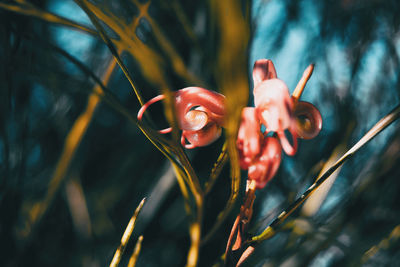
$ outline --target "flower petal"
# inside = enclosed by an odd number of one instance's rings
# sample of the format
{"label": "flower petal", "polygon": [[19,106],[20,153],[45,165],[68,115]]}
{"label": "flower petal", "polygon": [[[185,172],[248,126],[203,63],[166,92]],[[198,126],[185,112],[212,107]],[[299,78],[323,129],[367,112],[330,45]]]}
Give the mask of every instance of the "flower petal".
{"label": "flower petal", "polygon": [[279,142],[276,138],[272,137],[265,138],[261,154],[257,162],[250,166],[248,170],[248,179],[256,181],[256,187],[259,189],[263,188],[274,176],[279,168],[281,162],[282,154],[282,150],[281,146]]}
{"label": "flower petal", "polygon": [[220,137],[222,130],[220,126],[219,126],[215,123],[208,123],[207,125],[200,130],[194,131],[189,131],[183,130],[182,135],[182,137],[186,138],[187,140],[192,146],[188,147],[185,145],[186,148],[191,148],[209,145],[210,144]]}
{"label": "flower petal", "polygon": [[181,123],[184,121],[186,113],[194,108],[199,107],[204,111],[206,111],[210,120],[217,122],[218,125],[222,125],[225,112],[225,96],[216,92],[199,87],[188,87],[177,91],[175,98],[176,111],[178,119]]}
{"label": "flower petal", "polygon": [[255,87],[260,83],[266,80],[270,79],[277,78],[277,74],[274,66],[272,61],[268,59],[262,59],[256,61],[253,68],[253,75],[254,87]]}
{"label": "flower petal", "polygon": [[263,137],[261,133],[260,124],[256,114],[256,109],[252,107],[247,107],[242,110],[241,123],[239,129],[237,141],[237,146],[239,151],[240,163],[242,169],[247,169],[249,165],[259,154],[261,150],[261,142]]}
{"label": "flower petal", "polygon": [[195,131],[202,129],[208,122],[208,116],[206,112],[204,111],[194,109],[187,112],[184,117],[184,120],[180,121],[182,130]]}
{"label": "flower petal", "polygon": [[318,109],[312,104],[308,102],[300,101],[295,105],[294,113],[295,121],[295,129],[299,137],[303,139],[311,139],[318,135],[322,127],[322,118],[320,113]]}

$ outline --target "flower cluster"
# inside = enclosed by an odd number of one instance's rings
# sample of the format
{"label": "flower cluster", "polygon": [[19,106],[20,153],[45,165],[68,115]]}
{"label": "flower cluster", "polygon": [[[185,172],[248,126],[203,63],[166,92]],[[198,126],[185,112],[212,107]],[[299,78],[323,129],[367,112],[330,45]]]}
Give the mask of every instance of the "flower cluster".
{"label": "flower cluster", "polygon": [[[240,167],[248,172],[248,184],[244,201],[236,218],[227,242],[225,254],[225,264],[232,259],[231,252],[241,255],[236,261],[238,267],[254,250],[254,246],[247,244],[247,229],[252,216],[252,209],[256,190],[263,188],[275,175],[280,165],[282,157],[282,150],[292,157],[297,151],[297,138],[309,139],[314,137],[320,132],[322,125],[322,118],[317,108],[309,102],[299,101],[302,91],[313,70],[313,65],[307,68],[291,97],[287,85],[281,80],[277,78],[277,73],[271,60],[262,59],[255,62],[253,73],[254,88],[253,92],[255,107],[243,107],[236,144],[238,150]],[[221,131],[224,124],[225,108],[225,97],[219,93],[198,87],[188,87],[174,92],[174,101],[178,127],[182,130],[181,143],[185,148],[193,148],[207,145],[213,142],[221,135]],[[147,102],[139,111],[137,116],[140,121],[146,109],[152,104],[165,98],[165,95],[159,95]],[[162,133],[169,133],[172,129],[168,128],[158,131]]]}
{"label": "flower cluster", "polygon": [[[255,107],[247,107],[243,109],[237,142],[237,146],[239,151],[241,168],[248,171],[248,179],[256,182],[256,188],[263,188],[267,183],[275,174],[281,162],[281,154],[282,149],[289,155],[294,155],[297,150],[297,137],[308,139],[315,137],[321,129],[322,125],[322,118],[317,108],[308,102],[299,101],[295,97],[291,97],[287,86],[282,80],[278,79],[275,68],[271,60],[262,59],[255,62],[253,70],[254,92],[253,90]],[[285,132],[291,133],[292,144],[289,142]],[[262,126],[266,128],[262,133]]]}
{"label": "flower cluster", "polygon": [[[278,170],[281,160],[282,149],[288,155],[294,155],[297,150],[297,137],[308,139],[315,137],[320,131],[322,124],[322,119],[318,109],[308,102],[298,101],[298,97],[290,96],[288,88],[284,82],[278,78],[272,61],[265,59],[257,60],[253,68],[254,94],[255,107],[247,107],[243,109],[237,140],[241,168],[248,171],[248,179],[256,182],[256,188],[263,188]],[[174,100],[179,128],[182,130],[181,143],[184,147],[189,149],[208,145],[216,140],[220,136],[224,121],[225,109],[225,97],[219,93],[199,87],[188,87],[174,92]],[[140,121],[146,109],[152,104],[165,98],[165,95],[159,95],[147,102],[139,111],[137,116]],[[160,133],[170,133],[172,128],[160,130]],[[286,134],[290,133],[292,142],[288,141]],[[266,128],[262,132],[262,126]]]}

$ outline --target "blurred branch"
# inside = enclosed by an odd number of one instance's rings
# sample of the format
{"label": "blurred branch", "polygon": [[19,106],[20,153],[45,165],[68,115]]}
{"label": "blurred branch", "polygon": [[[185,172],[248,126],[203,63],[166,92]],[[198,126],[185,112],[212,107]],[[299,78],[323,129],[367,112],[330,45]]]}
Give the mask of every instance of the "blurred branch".
{"label": "blurred branch", "polygon": [[387,249],[393,244],[400,239],[400,225],[396,225],[389,235],[376,245],[372,246],[369,250],[365,252],[361,259],[360,265],[362,264],[366,264],[368,261],[370,259],[377,253],[382,249]]}
{"label": "blurred branch", "polygon": [[248,87],[247,54],[247,48],[250,34],[249,31],[249,21],[248,14],[243,14],[241,1],[210,1],[212,17],[217,24],[220,34],[216,72],[217,83],[222,92],[226,97],[226,139],[227,149],[231,165],[231,193],[224,209],[218,216],[216,222],[210,231],[204,239],[207,240],[219,227],[228,215],[232,208],[238,196],[239,192],[241,174],[239,163],[239,158],[236,146],[236,140],[242,108],[247,104],[249,91]]}
{"label": "blurred branch", "polygon": [[47,11],[42,10],[39,8],[23,0],[18,0],[18,4],[14,4],[0,3],[0,8],[17,13],[37,18],[43,20],[47,22],[61,25],[70,27],[93,35],[97,35],[97,32],[87,26],[85,26],[71,20],[62,17]]}
{"label": "blurred branch", "polygon": [[[157,23],[148,13],[148,8],[151,2],[151,1],[141,4],[139,0],[132,0],[140,11],[140,17],[144,17],[149,23],[153,32],[154,36],[158,42],[160,46],[164,51],[169,58],[170,61],[175,72],[187,81],[197,84],[203,83],[192,73],[188,71],[188,67],[186,66],[184,61],[167,37],[163,33],[160,26]],[[189,31],[188,25],[183,22],[184,29]],[[176,2],[172,2],[172,7],[177,7],[177,4],[173,4]],[[183,17],[177,13],[178,19]],[[132,24],[127,26],[133,26]]]}
{"label": "blurred branch", "polygon": [[[141,65],[145,75],[150,79],[148,80],[156,83],[161,86],[163,92],[166,96],[165,114],[173,130],[172,135],[175,145],[173,149],[171,149],[179,159],[185,171],[185,175],[181,175],[184,173],[178,172],[177,175],[177,179],[184,179],[190,188],[195,198],[195,202],[199,205],[202,192],[199,181],[186,155],[177,141],[178,139],[177,124],[174,112],[174,104],[172,100],[173,96],[167,86],[163,72],[160,66],[155,59],[159,57],[149,48],[143,45],[139,39],[133,43],[130,37],[128,29],[124,30],[120,28],[121,23],[118,18],[112,15],[106,15],[101,10],[91,3],[83,0],[75,0],[89,16],[92,22],[99,31],[102,38],[107,45],[119,64],[125,75],[131,84],[141,105],[143,105],[143,101],[139,92],[135,87],[132,78],[124,64],[122,62],[115,50],[113,43],[108,37],[103,28],[98,21],[96,16],[103,20],[110,27],[118,33],[121,38],[130,46],[127,47],[135,46],[139,46],[137,50],[128,49],[131,53],[138,61]],[[179,185],[183,192],[188,190],[183,188],[184,183],[180,181]],[[144,8],[144,13],[147,13],[147,7]],[[133,26],[137,27],[138,26],[137,22]]]}
{"label": "blurred branch", "polygon": [[85,196],[79,177],[73,177],[67,181],[65,188],[68,204],[73,222],[76,229],[79,235],[87,239],[91,236],[92,231],[92,227],[89,213]]}
{"label": "blurred branch", "polygon": [[162,1],[162,3],[167,3],[166,7],[171,7],[174,12],[174,13],[179,21],[183,27],[186,34],[192,41],[194,44],[195,42],[196,47],[199,47],[198,39],[192,27],[191,27],[189,18],[186,15],[181,5],[178,0],[174,0],[169,3]]}
{"label": "blurred branch", "polygon": [[[196,208],[196,212],[191,213],[195,215],[193,219],[190,223],[189,229],[191,244],[188,254],[187,262],[187,266],[196,266],[198,259],[200,243],[202,218],[203,214],[203,193],[198,178],[181,146],[178,141],[178,129],[174,109],[173,97],[171,92],[168,88],[161,66],[151,59],[156,57],[154,51],[144,45],[145,49],[135,51],[131,54],[137,58],[145,75],[152,81],[160,86],[166,98],[166,104],[164,110],[166,116],[173,130],[172,134],[172,138],[175,144],[173,151],[175,155],[179,160],[185,172],[178,171],[177,174],[179,185],[186,201],[190,200],[183,182],[185,180],[192,194]],[[133,80],[127,69],[119,57],[113,44],[106,34],[104,29],[98,21],[98,17],[110,27],[118,33],[121,39],[128,40],[132,36],[121,30],[118,23],[119,19],[112,15],[106,15],[98,8],[93,4],[87,1],[81,0],[74,0],[85,12],[89,17],[120,66],[132,86],[141,105],[144,103],[139,92],[134,85]],[[145,51],[149,52],[153,56],[144,58]]]}
{"label": "blurred branch", "polygon": [[[86,109],[76,120],[65,140],[63,151],[55,169],[53,176],[50,181],[45,199],[34,205],[30,212],[29,223],[33,229],[41,220],[54,198],[66,176],[69,167],[72,160],[93,117],[94,112],[100,101],[101,97],[99,96],[104,94],[101,87],[98,83],[93,89],[92,93],[89,95]],[[111,60],[103,78],[106,84],[108,82],[115,67],[115,61]]]}
{"label": "blurred branch", "polygon": [[143,99],[141,95],[134,84],[133,79],[127,68],[120,58],[119,54],[113,44],[109,37],[107,35],[104,29],[98,21],[94,14],[91,11],[83,2],[83,1],[78,0],[74,1],[83,9],[88,16],[93,24],[96,28],[97,29],[100,36],[109,49],[111,53],[114,57],[116,61],[125,75],[131,85],[132,89],[133,89],[140,104],[142,106],[144,103]]}
{"label": "blurred branch", "polygon": [[[101,89],[101,90],[92,91],[89,91],[97,95],[103,99],[105,103],[112,107],[129,121],[139,127],[148,139],[175,165],[179,168],[183,170],[181,165],[175,158],[172,154],[174,150],[173,144],[168,140],[161,135],[156,131],[148,127],[137,121],[136,117],[132,116],[131,112],[124,107],[120,102],[95,74],[85,65],[73,56],[68,53],[64,50],[41,39],[34,39],[31,35],[24,34],[23,37],[28,39],[34,42],[38,42],[41,45],[53,50],[61,55],[77,66],[84,73],[94,80]],[[114,65],[115,67],[115,60]]]}
{"label": "blurred branch", "polygon": [[[137,121],[136,118],[133,118],[130,112],[126,110],[103,84],[99,78],[89,69],[85,65],[62,49],[47,42],[41,39],[36,40],[31,36],[24,34],[24,37],[41,43],[41,45],[45,45],[54,50],[58,53],[65,57],[80,68],[83,72],[92,78],[102,90],[92,91],[97,95],[104,98],[105,102],[112,106],[117,111],[126,117],[132,122],[138,126],[142,131],[146,131],[145,135],[150,139],[155,146],[159,148],[162,153],[175,164],[181,167],[179,163],[175,159],[169,155],[172,153],[167,151],[172,150],[172,143],[169,142],[161,136]],[[168,144],[169,149],[165,149],[162,145]],[[114,50],[118,58],[119,52]]]}
{"label": "blurred branch", "polygon": [[[89,17],[94,25],[98,29],[99,33],[103,40],[107,45],[113,55],[129,81],[141,105],[144,103],[139,91],[137,89],[134,84],[133,79],[128,70],[120,58],[112,42],[105,32],[104,28],[100,24],[96,16],[100,10],[93,5],[89,5],[88,1],[79,0],[75,0],[78,4],[86,13]],[[198,179],[186,155],[183,151],[180,145],[179,146],[177,141],[175,147],[173,151],[179,159],[188,177],[186,180],[194,195],[202,192]],[[159,66],[156,67],[161,76],[156,79],[162,86],[164,89],[164,94],[166,94],[166,102],[165,110],[167,119],[168,118],[172,128],[173,128],[173,136],[174,141],[178,140],[177,135],[177,129],[178,129],[175,116],[173,112],[174,108],[173,107],[171,92],[167,88],[166,84],[163,77],[162,72]],[[114,17],[111,19],[102,19],[109,22],[116,27],[116,22],[112,20]],[[94,10],[98,12],[96,14],[92,12]],[[146,62],[150,63],[149,57]],[[156,78],[157,74],[151,77]],[[139,63],[143,64],[143,61],[139,61]]]}

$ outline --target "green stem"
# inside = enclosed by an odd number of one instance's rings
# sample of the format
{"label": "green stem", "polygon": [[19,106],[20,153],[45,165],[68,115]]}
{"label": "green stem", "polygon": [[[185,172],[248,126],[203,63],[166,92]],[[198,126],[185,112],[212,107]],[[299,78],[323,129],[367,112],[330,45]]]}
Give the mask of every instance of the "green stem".
{"label": "green stem", "polygon": [[275,234],[278,227],[280,225],[285,221],[287,217],[291,214],[307,199],[311,196],[313,192],[331,176],[342,164],[353,156],[361,148],[387,127],[400,117],[400,105],[395,108],[387,115],[375,124],[366,134],[335,163],[313,184],[297,199],[284,211],[280,215],[259,235],[255,236],[251,238],[249,243],[259,243],[270,238]]}

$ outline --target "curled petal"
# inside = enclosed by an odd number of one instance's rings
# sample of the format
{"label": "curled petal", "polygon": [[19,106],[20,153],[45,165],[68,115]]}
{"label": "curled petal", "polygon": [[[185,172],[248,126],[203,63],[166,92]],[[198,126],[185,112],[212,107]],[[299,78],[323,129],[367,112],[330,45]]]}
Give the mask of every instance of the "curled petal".
{"label": "curled petal", "polygon": [[268,137],[264,139],[264,142],[260,156],[256,162],[249,167],[248,172],[248,179],[256,181],[256,188],[261,189],[273,178],[277,171],[280,165],[282,154],[282,150],[281,146],[279,142],[276,138],[272,137]]}
{"label": "curled petal", "polygon": [[300,101],[295,105],[294,113],[295,121],[295,130],[300,138],[305,139],[311,139],[318,135],[322,127],[322,118],[320,113],[318,109],[312,104],[308,102]]}
{"label": "curled petal", "polygon": [[[199,130],[195,131],[189,131],[183,130],[182,135],[182,140],[181,140],[184,147],[190,149],[196,147],[205,146],[210,144],[220,137],[222,131],[221,127],[216,124],[217,123],[210,123],[206,125],[206,126]],[[185,137],[189,143],[190,144],[185,144]]]}
{"label": "curled petal", "polygon": [[253,68],[253,75],[254,87],[258,86],[258,84],[266,80],[271,79],[277,78],[277,76],[275,68],[271,60],[266,59],[262,59],[256,61]]}
{"label": "curled petal", "polygon": [[187,112],[184,117],[184,120],[182,120],[181,125],[182,130],[195,131],[202,129],[207,123],[208,121],[208,116],[206,112],[199,110],[194,109]]}
{"label": "curled petal", "polygon": [[291,125],[293,108],[293,102],[290,96],[289,91],[285,83],[278,79],[271,79],[261,83],[256,87],[254,89],[254,100],[258,115],[259,119],[266,127],[267,131],[280,131],[286,129]]}
{"label": "curled petal", "polygon": [[[182,143],[185,148],[191,148],[208,145],[221,136],[221,126],[223,123],[225,112],[225,97],[219,93],[198,87],[187,87],[176,92],[176,99],[175,106],[179,124],[182,131]],[[190,143],[186,145],[186,139]]]}
{"label": "curled petal", "polygon": [[190,143],[186,143],[186,140],[185,135],[186,134],[182,133],[181,138],[181,142],[182,146],[186,148],[187,149],[192,149],[196,147],[194,144]]}
{"label": "curled petal", "polygon": [[277,133],[283,149],[287,155],[292,156],[293,156],[296,154],[298,145],[297,136],[298,138],[296,130],[292,127],[291,128],[290,126],[289,131],[292,136],[292,141],[293,145],[289,142],[284,131],[278,131]]}
{"label": "curled petal", "polygon": [[175,103],[178,120],[181,126],[185,124],[185,115],[191,110],[195,108],[200,107],[202,111],[206,112],[210,121],[214,121],[219,125],[223,125],[223,118],[225,114],[225,98],[222,94],[199,87],[187,87],[176,92],[176,101]]}
{"label": "curled petal", "polygon": [[[166,97],[163,95],[158,95],[147,102],[142,106],[138,112],[137,117],[138,120],[141,121],[143,117],[144,113],[150,105],[154,104],[155,103],[164,99]],[[172,128],[166,128],[158,131],[163,134],[168,133],[172,131]]]}
{"label": "curled petal", "polygon": [[242,169],[247,169],[250,163],[259,155],[261,148],[261,142],[263,137],[261,133],[260,127],[260,123],[256,115],[256,109],[251,107],[245,107],[242,111],[241,123],[239,129],[237,141],[237,145],[239,152],[240,161],[240,165]]}
{"label": "curled petal", "polygon": [[[222,125],[225,112],[225,98],[222,94],[199,87],[188,87],[175,92],[175,106],[179,125],[182,129],[189,130],[200,129],[206,125],[209,120],[215,122],[219,125]],[[165,98],[165,95],[158,95],[143,105],[139,111],[137,116],[139,120],[141,120],[145,111],[146,111],[149,106]],[[203,115],[199,112],[192,112],[193,110],[202,111]],[[197,123],[200,125],[195,125]]]}
{"label": "curled petal", "polygon": [[143,115],[145,111],[146,111],[149,106],[155,103],[164,99],[166,97],[163,95],[158,95],[147,102],[142,106],[138,112],[137,117],[139,121],[142,120]]}
{"label": "curled petal", "polygon": [[[199,87],[188,87],[175,92],[175,107],[179,128],[183,130],[181,140],[182,145],[186,148],[193,148],[199,146],[204,146],[209,144],[216,140],[221,134],[221,127],[223,123],[225,112],[225,98],[222,94]],[[144,113],[150,105],[165,98],[165,95],[159,95],[152,99],[142,106],[137,115],[138,120],[142,120]],[[161,133],[168,133],[172,131],[171,127],[158,131]],[[186,144],[186,139],[190,143]]]}

